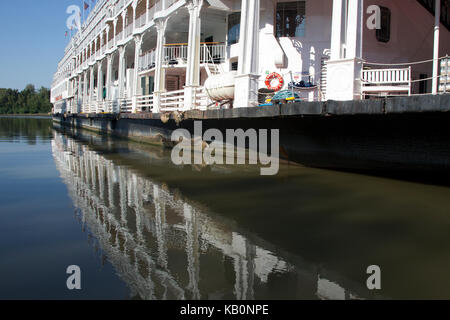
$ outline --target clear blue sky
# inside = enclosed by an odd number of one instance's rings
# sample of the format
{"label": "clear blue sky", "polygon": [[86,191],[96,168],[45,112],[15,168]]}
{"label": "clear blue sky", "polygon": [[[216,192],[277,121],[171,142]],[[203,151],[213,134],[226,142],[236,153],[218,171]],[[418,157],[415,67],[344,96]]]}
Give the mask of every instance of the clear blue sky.
{"label": "clear blue sky", "polygon": [[41,86],[50,87],[53,74],[56,70],[58,63],[62,58],[70,37],[65,37],[67,17],[66,10],[69,5],[77,5],[81,7],[82,0],[2,0],[0,12],[0,88],[13,88],[21,90],[29,83],[34,84],[37,88]]}

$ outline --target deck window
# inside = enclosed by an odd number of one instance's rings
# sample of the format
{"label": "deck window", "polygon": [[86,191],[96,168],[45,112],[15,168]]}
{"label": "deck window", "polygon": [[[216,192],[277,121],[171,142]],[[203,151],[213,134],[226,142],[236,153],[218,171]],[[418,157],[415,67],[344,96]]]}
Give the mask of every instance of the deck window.
{"label": "deck window", "polygon": [[305,1],[296,1],[292,2],[281,2],[277,3],[276,20],[276,34],[278,38],[283,37],[304,37],[305,35],[306,10],[305,5]]}
{"label": "deck window", "polygon": [[379,42],[383,42],[386,43],[390,41],[390,36],[391,16],[391,10],[385,7],[380,7],[381,11],[381,28],[376,30],[376,37]]}

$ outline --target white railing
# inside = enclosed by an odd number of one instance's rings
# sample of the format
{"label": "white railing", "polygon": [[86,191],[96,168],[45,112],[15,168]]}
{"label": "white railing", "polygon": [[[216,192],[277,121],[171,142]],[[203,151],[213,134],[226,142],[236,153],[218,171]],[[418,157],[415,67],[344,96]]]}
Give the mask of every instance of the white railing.
{"label": "white railing", "polygon": [[225,44],[221,43],[205,43],[201,45],[200,58],[200,63],[212,63],[216,64],[223,63],[225,62],[226,46]]}
{"label": "white railing", "polygon": [[149,70],[155,67],[156,55],[156,54],[155,50],[150,50],[152,51],[147,52],[139,58],[139,67],[138,71],[141,72]]}
{"label": "white railing", "polygon": [[118,103],[119,103],[120,108],[120,112],[123,113],[131,113],[132,111],[132,99],[124,98],[126,99],[119,99]]}
{"label": "white railing", "polygon": [[137,102],[136,108],[136,112],[149,112],[153,109],[154,101],[154,96],[152,95],[147,95],[145,96],[138,96],[136,100]]}
{"label": "white railing", "polygon": [[119,32],[116,36],[116,41],[121,41],[123,38],[123,31]]}
{"label": "white railing", "polygon": [[398,92],[407,91],[409,96],[411,93],[411,67],[399,69],[400,68],[392,69],[373,69],[363,70],[361,76],[361,81],[362,83],[361,88],[362,94],[373,92],[374,93],[383,93]]}
{"label": "white railing", "polygon": [[196,89],[195,90],[195,95],[194,104],[193,108],[195,109],[206,110],[213,102],[209,97],[204,87],[200,87]]}
{"label": "white railing", "polygon": [[184,63],[187,61],[188,49],[188,45],[186,44],[181,44],[179,45],[166,45],[164,48],[164,63]]}
{"label": "white railing", "polygon": [[135,27],[138,28],[139,28],[143,27],[146,23],[146,13],[145,13],[140,16],[136,18],[136,23]]}
{"label": "white railing", "polygon": [[439,91],[445,93],[450,92],[450,59],[447,55],[445,58],[441,60],[440,68],[440,72]]}
{"label": "white railing", "polygon": [[123,9],[125,0],[121,0],[115,5],[114,10],[114,16],[115,16],[120,13],[120,11]]}
{"label": "white railing", "polygon": [[176,111],[184,109],[184,90],[177,90],[179,91],[174,91],[163,93],[160,94],[160,99],[161,111]]}
{"label": "white railing", "polygon": [[106,113],[118,113],[119,111],[119,106],[117,101],[107,100],[104,103],[104,109]]}
{"label": "white railing", "polygon": [[[226,50],[226,45],[222,43],[202,43],[200,50],[200,63],[204,63],[219,64],[225,62]],[[166,44],[164,48],[164,63],[186,63],[188,56],[188,46],[187,42],[182,44]]]}
{"label": "white railing", "polygon": [[133,31],[133,23],[132,23],[128,25],[127,25],[125,29],[125,38],[127,38],[132,35]]}

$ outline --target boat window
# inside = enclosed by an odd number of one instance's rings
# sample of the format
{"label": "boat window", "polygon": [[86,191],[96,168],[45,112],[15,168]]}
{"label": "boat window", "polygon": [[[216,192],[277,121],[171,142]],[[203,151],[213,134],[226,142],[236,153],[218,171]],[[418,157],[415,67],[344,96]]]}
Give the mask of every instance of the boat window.
{"label": "boat window", "polygon": [[391,12],[389,8],[384,7],[380,7],[381,11],[381,28],[376,30],[376,37],[378,41],[387,43],[390,39],[390,34],[391,16]]}
{"label": "boat window", "polygon": [[306,1],[294,1],[292,2],[281,2],[277,3],[276,22],[276,33],[277,37],[304,37],[305,35],[306,9],[305,5]]}
{"label": "boat window", "polygon": [[242,13],[238,12],[237,13],[233,13],[228,16],[228,44],[229,46],[235,44],[239,42],[240,32],[240,26],[241,14]]}

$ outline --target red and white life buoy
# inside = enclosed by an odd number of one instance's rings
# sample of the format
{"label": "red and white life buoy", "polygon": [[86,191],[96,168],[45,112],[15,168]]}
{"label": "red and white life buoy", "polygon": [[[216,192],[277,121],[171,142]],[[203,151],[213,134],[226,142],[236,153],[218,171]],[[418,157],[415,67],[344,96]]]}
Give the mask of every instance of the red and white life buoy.
{"label": "red and white life buoy", "polygon": [[269,74],[266,78],[265,84],[269,90],[277,91],[281,90],[284,84],[284,80],[282,76],[279,74],[274,72],[274,73]]}

